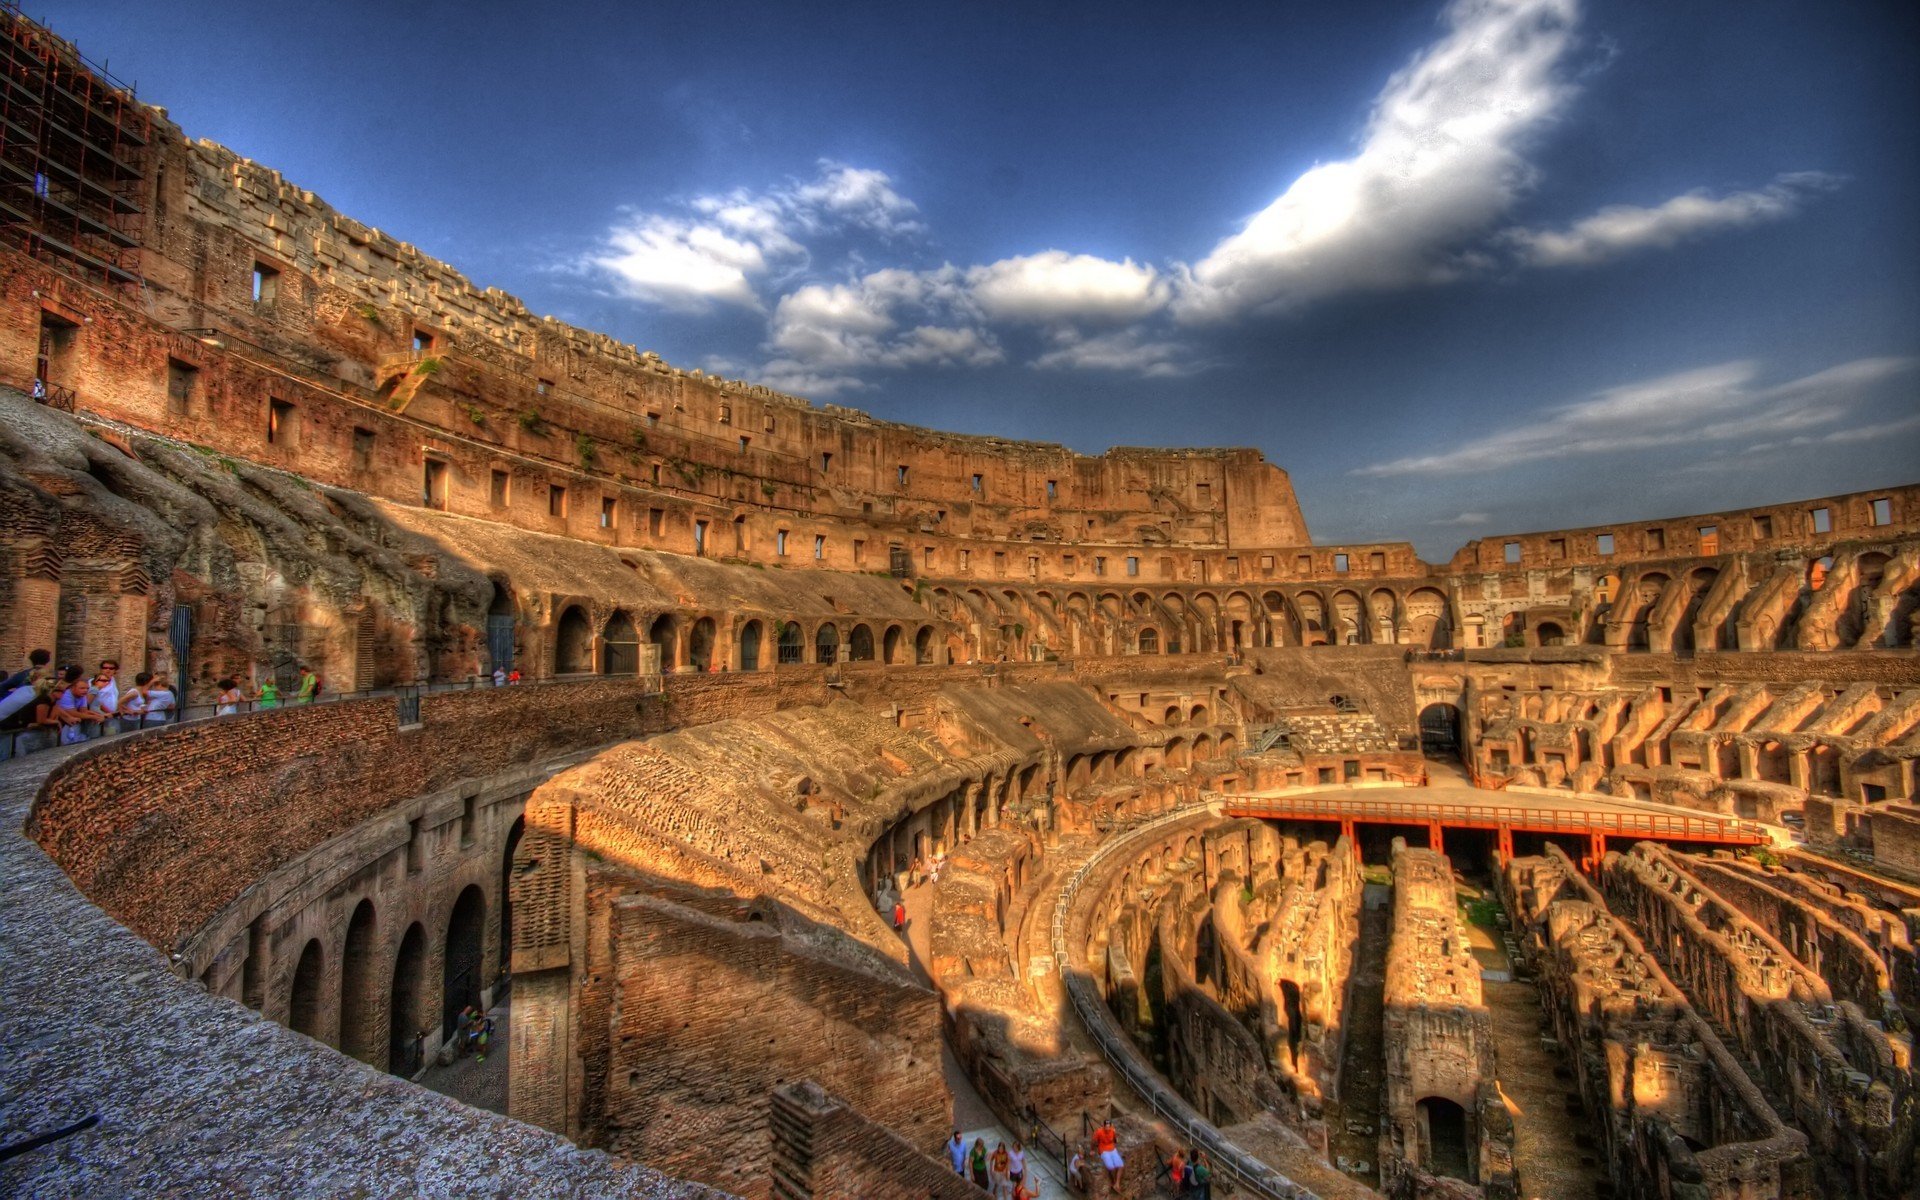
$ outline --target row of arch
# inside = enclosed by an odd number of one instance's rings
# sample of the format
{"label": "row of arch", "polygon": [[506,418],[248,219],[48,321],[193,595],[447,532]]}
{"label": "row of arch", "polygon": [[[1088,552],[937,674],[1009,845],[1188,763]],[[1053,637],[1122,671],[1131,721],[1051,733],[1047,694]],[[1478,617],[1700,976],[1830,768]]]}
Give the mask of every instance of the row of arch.
{"label": "row of arch", "polygon": [[[481,1003],[483,991],[497,979],[505,962],[488,963],[485,951],[490,916],[487,892],[479,883],[469,883],[459,891],[442,918],[413,919],[396,932],[397,919],[384,916],[372,898],[362,897],[354,905],[337,945],[311,935],[302,944],[285,987],[285,1025],[357,1059],[399,1075],[411,1075],[421,1066],[420,1053],[452,1036],[461,1009]],[[496,913],[501,960],[511,943],[511,915],[504,877],[524,825],[516,820],[502,856],[501,883]]]}
{"label": "row of arch", "polygon": [[745,617],[728,631],[715,616],[664,612],[642,625],[625,609],[614,609],[595,630],[584,604],[563,607],[555,627],[553,672],[557,675],[584,674],[633,675],[652,665],[665,672],[758,671],[781,665],[875,662],[891,665],[931,665],[940,653],[933,626],[898,622],[823,620],[809,627],[797,621]]}
{"label": "row of arch", "polygon": [[1049,654],[1162,654],[1234,652],[1258,647],[1385,643],[1444,649],[1452,644],[1451,604],[1443,591],[1424,585],[1402,593],[1391,588],[1360,589],[1301,586],[1253,591],[1100,591],[934,586],[924,592],[936,615],[958,627],[974,656],[1036,659]]}

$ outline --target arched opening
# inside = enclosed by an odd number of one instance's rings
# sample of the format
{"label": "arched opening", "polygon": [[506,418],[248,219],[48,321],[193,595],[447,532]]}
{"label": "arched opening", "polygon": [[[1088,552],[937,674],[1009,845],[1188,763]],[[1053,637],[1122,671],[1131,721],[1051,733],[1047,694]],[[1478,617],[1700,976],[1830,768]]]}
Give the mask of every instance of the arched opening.
{"label": "arched opening", "polygon": [[799,664],[804,661],[804,640],[802,630],[796,622],[784,621],[778,626],[778,641],[777,662],[782,665]]}
{"label": "arched opening", "polygon": [[659,667],[664,674],[678,670],[679,665],[676,653],[677,643],[677,628],[673,614],[668,613],[658,616],[649,629],[649,641],[659,649]]}
{"label": "arched opening", "polygon": [[295,970],[291,988],[288,1021],[289,1028],[318,1040],[322,1038],[321,1021],[322,1010],[321,987],[324,964],[324,951],[318,938],[309,940],[303,949]]}
{"label": "arched opening", "polygon": [[930,665],[933,661],[933,629],[929,626],[922,626],[916,634],[914,643],[915,663],[921,665]]}
{"label": "arched opening", "polygon": [[715,670],[714,651],[716,639],[716,625],[712,617],[701,617],[693,624],[689,639],[689,666],[693,671],[702,672]]}
{"label": "arched opening", "polygon": [[1196,737],[1192,745],[1192,751],[1193,761],[1198,762],[1210,760],[1213,756],[1212,739],[1207,735],[1203,734]]}
{"label": "arched opening", "polygon": [[839,635],[836,626],[830,622],[821,626],[815,634],[815,662],[819,664],[832,664],[838,661],[839,643]]}
{"label": "arched opening", "polygon": [[579,606],[569,606],[562,613],[558,624],[555,645],[554,673],[558,675],[583,674],[592,672],[592,632],[584,611]]}
{"label": "arched opening", "polygon": [[1422,1147],[1421,1162],[1431,1174],[1445,1176],[1472,1182],[1474,1178],[1468,1144],[1468,1125],[1465,1111],[1461,1105],[1441,1097],[1426,1097],[1417,1103],[1417,1119]]}
{"label": "arched opening", "polygon": [[1154,628],[1143,628],[1138,635],[1138,653],[1143,654],[1159,654],[1159,634]]}
{"label": "arched opening", "polygon": [[1210,715],[1207,706],[1203,704],[1197,704],[1192,707],[1188,716],[1188,723],[1196,725],[1203,725],[1209,723]]}
{"label": "arched opening", "polygon": [[1450,648],[1452,641],[1447,598],[1442,592],[1431,588],[1420,588],[1409,594],[1404,605],[1404,619],[1409,643],[1415,646],[1430,649]]}
{"label": "arched opening", "polygon": [[1169,726],[1179,726],[1182,722],[1182,713],[1178,705],[1166,707],[1163,714],[1163,724]]}
{"label": "arched opening", "polygon": [[851,631],[849,637],[849,660],[857,662],[874,661],[874,641],[872,631],[864,624],[857,624]]}
{"label": "arched opening", "polygon": [[515,631],[515,623],[512,593],[506,585],[495,580],[493,587],[493,596],[487,613],[487,643],[491,670],[509,671],[513,670]]}
{"label": "arched opening", "polygon": [[1564,627],[1556,621],[1540,621],[1534,626],[1538,645],[1543,646],[1560,646],[1566,644],[1567,639]]}
{"label": "arched opening", "polygon": [[608,619],[602,633],[601,674],[630,676],[638,673],[640,653],[640,641],[638,631],[631,617],[623,610],[616,610]]}
{"label": "arched opening", "polygon": [[363,1062],[373,1063],[376,1051],[384,1039],[381,1025],[382,1007],[378,1002],[374,968],[376,932],[375,910],[370,900],[362,899],[356,907],[349,922],[342,953],[340,1049],[344,1053]]}
{"label": "arched opening", "polygon": [[422,988],[426,938],[421,923],[415,922],[406,930],[396,956],[390,988],[388,1010],[388,1052],[387,1069],[392,1073],[409,1077],[420,1069],[416,1048],[418,1037],[426,1032],[427,1020],[423,1008]]}
{"label": "arched opening", "polygon": [[501,858],[499,901],[500,920],[499,925],[499,971],[503,976],[510,971],[512,943],[512,910],[510,882],[515,852],[525,830],[526,819],[523,814],[515,820],[509,831]]}
{"label": "arched opening", "polygon": [[1424,754],[1440,757],[1452,757],[1459,753],[1459,709],[1451,703],[1432,703],[1423,708],[1419,716],[1421,747]]}
{"label": "arched opening", "polygon": [[442,1039],[453,1036],[458,1015],[463,1008],[481,1004],[485,910],[484,894],[478,885],[470,885],[460,893],[448,921],[443,970],[442,1019]]}
{"label": "arched opening", "polygon": [[752,671],[760,669],[761,644],[762,640],[762,623],[758,620],[750,620],[741,629],[739,640],[739,657],[740,669],[744,671]]}
{"label": "arched opening", "polygon": [[891,665],[903,662],[902,651],[904,644],[904,635],[901,627],[897,625],[890,625],[885,630],[882,641],[882,661]]}

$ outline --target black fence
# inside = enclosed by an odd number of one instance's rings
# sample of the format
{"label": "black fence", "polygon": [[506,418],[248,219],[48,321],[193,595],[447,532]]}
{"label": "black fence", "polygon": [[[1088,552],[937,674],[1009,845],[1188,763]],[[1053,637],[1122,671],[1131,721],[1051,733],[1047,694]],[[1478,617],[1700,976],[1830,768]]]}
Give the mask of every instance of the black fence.
{"label": "black fence", "polygon": [[[89,742],[120,737],[156,728],[242,716],[248,714],[354,700],[390,698],[396,702],[396,722],[402,727],[420,724],[423,695],[484,690],[496,687],[549,687],[610,678],[599,674],[574,674],[536,682],[495,684],[490,676],[482,675],[427,684],[407,684],[356,692],[330,692],[323,689],[320,695],[307,701],[283,694],[277,701],[244,698],[229,704],[207,702],[178,706],[161,713],[107,718],[100,722],[67,727],[80,731],[75,742]],[[0,762],[61,745],[61,728],[26,727],[0,733]]]}

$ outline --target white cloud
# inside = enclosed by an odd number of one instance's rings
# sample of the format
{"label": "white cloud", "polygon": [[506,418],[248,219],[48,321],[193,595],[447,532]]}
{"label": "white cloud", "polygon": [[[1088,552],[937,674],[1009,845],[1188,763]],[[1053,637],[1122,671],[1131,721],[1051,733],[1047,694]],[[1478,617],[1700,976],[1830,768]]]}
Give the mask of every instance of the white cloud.
{"label": "white cloud", "polygon": [[1049,250],[1033,255],[1010,258],[971,269],[965,274],[975,301],[986,316],[994,320],[1042,323],[1065,322],[1120,323],[1138,320],[1161,310],[1169,300],[1170,286],[1153,266],[1135,264],[1130,258],[1120,262],[1057,250]]}
{"label": "white cloud", "polygon": [[1481,234],[1505,212],[1534,174],[1520,154],[1526,140],[1559,113],[1573,91],[1560,68],[1573,39],[1576,0],[1455,0],[1443,14],[1447,33],[1392,76],[1376,100],[1354,157],[1316,166],[1191,268],[1175,308],[1184,321],[1218,320],[1254,311],[1285,309],[1334,292],[1444,281],[1473,266],[1458,259],[1455,248]]}
{"label": "white cloud", "polygon": [[882,234],[895,235],[921,232],[924,227],[912,218],[918,207],[893,189],[891,178],[884,172],[868,168],[858,168],[824,159],[819,163],[821,174],[816,180],[793,189],[789,194],[794,210],[815,220],[825,217],[842,219]]}
{"label": "white cloud", "polygon": [[983,366],[1001,362],[1005,356],[989,332],[978,327],[958,270],[948,267],[924,272],[889,269],[874,272],[844,284],[806,284],[781,299],[774,312],[767,347],[774,356],[758,375],[775,386],[788,386],[773,380],[808,374],[847,377],[860,369],[941,366]]}
{"label": "white cloud", "polygon": [[1434,520],[1427,523],[1432,526],[1443,527],[1467,527],[1483,525],[1491,522],[1491,513],[1472,511],[1460,513],[1453,517]]}
{"label": "white cloud", "polygon": [[1609,206],[1563,230],[1512,229],[1503,238],[1517,249],[1524,264],[1543,267],[1591,265],[1635,251],[1652,248],[1665,249],[1699,236],[1785,218],[1796,213],[1812,194],[1837,186],[1837,178],[1813,171],[1783,175],[1767,187],[1715,197],[1698,188],[1651,207]]}
{"label": "white cloud", "polygon": [[1797,433],[1841,421],[1874,385],[1920,365],[1920,359],[1887,357],[1857,360],[1772,387],[1752,388],[1759,367],[1748,361],[1724,363],[1602,390],[1587,400],[1547,410],[1540,418],[1439,453],[1413,456],[1355,469],[1354,476],[1383,476],[1491,471],[1524,463],[1659,447]]}
{"label": "white cloud", "polygon": [[718,225],[650,214],[635,214],[610,232],[605,249],[590,262],[611,275],[624,294],[682,311],[703,312],[716,302],[755,308],[759,304],[752,281],[768,269],[767,249],[761,242],[736,236]]}
{"label": "white cloud", "polygon": [[1151,338],[1137,330],[1127,329],[1094,336],[1084,336],[1068,331],[1055,335],[1055,346],[1035,359],[1032,365],[1044,369],[1085,369],[1132,373],[1150,377],[1168,377],[1192,374],[1200,366],[1188,360],[1184,348],[1175,342]]}
{"label": "white cloud", "polygon": [[587,265],[607,273],[621,294],[681,311],[704,312],[719,304],[761,309],[759,287],[765,280],[800,269],[808,259],[801,237],[856,228],[891,238],[919,232],[922,227],[911,219],[917,207],[897,192],[885,172],[823,160],[813,181],[793,182],[758,193],[743,189],[692,198],[684,204],[685,213],[632,212],[623,216],[609,232],[602,248],[587,257]]}

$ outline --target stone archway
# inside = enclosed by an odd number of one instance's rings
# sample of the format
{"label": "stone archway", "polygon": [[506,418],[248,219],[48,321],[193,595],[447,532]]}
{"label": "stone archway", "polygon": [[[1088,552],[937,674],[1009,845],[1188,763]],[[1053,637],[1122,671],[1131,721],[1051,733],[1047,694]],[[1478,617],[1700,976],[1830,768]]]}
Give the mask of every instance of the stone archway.
{"label": "stone archway", "polygon": [[288,1026],[293,1030],[324,1042],[322,985],[324,972],[324,950],[318,938],[312,938],[304,945],[293,976],[289,997]]}
{"label": "stone archway", "polygon": [[470,885],[460,893],[449,917],[443,961],[442,1020],[442,1039],[453,1036],[459,1012],[468,1005],[479,1006],[484,979],[483,950],[486,906],[483,892],[478,885]]}
{"label": "stone archway", "polygon": [[584,674],[593,671],[592,650],[592,630],[584,611],[579,605],[569,605],[562,613],[557,623],[553,672],[557,675]]}
{"label": "stone archway", "polygon": [[415,921],[406,930],[396,954],[390,987],[387,1016],[388,1036],[387,1069],[392,1073],[409,1077],[423,1065],[413,1060],[416,1035],[426,1032],[424,985],[426,938],[422,925]]}
{"label": "stone archway", "polygon": [[385,1035],[384,1021],[385,1010],[377,993],[374,964],[377,950],[377,931],[374,906],[370,900],[362,899],[352,912],[343,946],[340,986],[340,1048],[343,1054],[372,1064]]}

